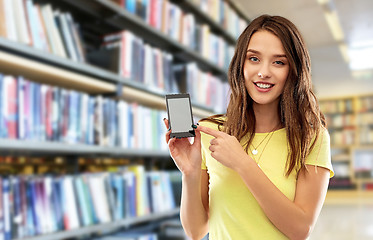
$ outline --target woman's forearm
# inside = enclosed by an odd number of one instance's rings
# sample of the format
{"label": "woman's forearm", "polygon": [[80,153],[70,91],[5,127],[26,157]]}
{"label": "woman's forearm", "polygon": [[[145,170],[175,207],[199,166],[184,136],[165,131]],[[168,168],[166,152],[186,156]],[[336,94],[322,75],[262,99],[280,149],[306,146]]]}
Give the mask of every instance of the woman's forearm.
{"label": "woman's forearm", "polygon": [[184,230],[188,236],[192,239],[201,239],[207,234],[208,230],[208,215],[207,210],[203,204],[201,193],[201,174],[196,174],[185,176],[183,173],[182,186],[182,191],[180,211],[180,216],[181,220]]}
{"label": "woman's forearm", "polygon": [[[326,189],[322,189],[315,191],[309,193],[310,199],[305,199],[304,194],[299,204],[288,199],[270,180],[259,168],[254,161],[250,161],[250,158],[245,168],[240,168],[238,172],[249,189],[256,199],[268,218],[277,228],[291,239],[305,239],[309,234],[315,222],[322,205],[325,195]],[[321,183],[320,186],[324,186]]]}

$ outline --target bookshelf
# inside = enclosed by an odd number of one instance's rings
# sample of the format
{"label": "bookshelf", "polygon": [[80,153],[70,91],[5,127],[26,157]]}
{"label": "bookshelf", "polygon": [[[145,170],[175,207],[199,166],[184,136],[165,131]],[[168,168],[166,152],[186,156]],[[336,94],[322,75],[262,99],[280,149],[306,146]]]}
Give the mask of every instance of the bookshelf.
{"label": "bookshelf", "polygon": [[[124,30],[129,32],[146,44],[154,51],[166,52],[171,55],[172,67],[193,64],[199,69],[196,75],[213,76],[222,82],[226,81],[227,67],[236,37],[221,15],[219,20],[200,10],[198,1],[151,0],[143,2],[157,2],[164,5],[169,4],[187,14],[206,31],[214,43],[228,52],[214,52],[206,46],[189,46],[184,40],[172,35],[173,29],[167,31],[151,24],[141,17],[120,5],[121,1],[111,0],[63,0],[59,1],[41,0],[0,0],[0,78],[6,75],[13,76],[19,82],[19,75],[28,81],[69,91],[74,91],[94,97],[102,96],[104,100],[123,101],[159,111],[165,111],[164,95],[168,93],[166,89],[154,89],[133,78],[92,63],[89,54],[104,47],[104,37]],[[0,138],[0,172],[7,165],[22,169],[23,164],[29,165],[31,170],[40,164],[45,172],[55,164],[42,161],[38,163],[3,161],[6,157],[50,157],[71,158],[63,163],[70,165],[74,175],[80,176],[78,158],[106,158],[119,159],[126,158],[124,165],[140,159],[143,165],[154,167],[153,163],[160,159],[162,165],[171,161],[167,150],[160,148],[123,147],[103,144],[88,144],[77,141],[72,142],[11,138]],[[50,239],[75,239],[122,229],[130,229],[134,225],[146,223],[156,223],[168,218],[177,217],[180,208],[176,207],[162,212],[151,212],[144,215],[125,217],[123,219],[83,226],[73,229],[44,233],[39,233],[34,236],[22,234],[22,238],[10,237],[9,228],[0,230],[0,236],[4,233],[5,239],[33,240]],[[208,105],[202,101],[192,100],[193,113],[198,118],[216,114],[215,101]],[[229,8],[230,14],[234,15],[230,21],[238,21],[234,28],[239,33],[248,21],[230,2],[219,0],[220,7]],[[2,186],[0,200],[5,200],[4,194],[8,194],[3,185],[4,181],[18,179],[18,175],[5,175],[0,174],[1,186]],[[12,221],[4,211],[0,218],[6,225]],[[58,49],[58,44],[49,39],[59,39],[65,49]],[[11,209],[16,209],[17,203],[7,202]],[[101,164],[90,162],[86,165],[95,164],[98,168]],[[113,168],[119,168],[121,164],[113,164]],[[0,112],[0,121],[3,116],[3,108]],[[10,193],[15,194],[16,190],[10,188]],[[54,25],[58,33],[52,31]],[[209,46],[209,41],[203,40]],[[12,181],[9,186],[14,187]],[[166,62],[162,60],[163,67]],[[31,176],[38,178],[42,176]]]}
{"label": "bookshelf", "polygon": [[355,197],[372,200],[373,172],[373,126],[371,123],[371,118],[373,110],[373,95],[363,95],[361,96],[349,96],[338,98],[320,99],[320,105],[321,109],[325,115],[327,120],[328,128],[331,138],[332,163],[335,171],[335,176],[330,183],[329,197],[334,198],[343,197],[349,201]]}

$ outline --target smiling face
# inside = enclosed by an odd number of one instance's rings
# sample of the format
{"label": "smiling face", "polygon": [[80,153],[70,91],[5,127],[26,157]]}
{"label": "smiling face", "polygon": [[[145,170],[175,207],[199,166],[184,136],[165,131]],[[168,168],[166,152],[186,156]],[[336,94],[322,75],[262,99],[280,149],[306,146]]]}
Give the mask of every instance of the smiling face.
{"label": "smiling face", "polygon": [[245,85],[248,92],[255,104],[264,105],[272,104],[278,107],[279,98],[283,91],[289,72],[289,62],[286,57],[284,49],[280,39],[277,36],[270,32],[265,30],[260,30],[253,34],[248,45],[244,67],[244,71]]}

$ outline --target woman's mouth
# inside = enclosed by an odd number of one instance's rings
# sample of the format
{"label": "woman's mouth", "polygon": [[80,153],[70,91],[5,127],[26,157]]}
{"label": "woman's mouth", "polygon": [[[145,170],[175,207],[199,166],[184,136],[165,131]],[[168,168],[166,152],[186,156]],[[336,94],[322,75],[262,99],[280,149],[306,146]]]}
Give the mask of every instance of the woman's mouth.
{"label": "woman's mouth", "polygon": [[259,82],[254,82],[254,83],[257,88],[265,90],[268,89],[272,88],[274,85],[274,84]]}

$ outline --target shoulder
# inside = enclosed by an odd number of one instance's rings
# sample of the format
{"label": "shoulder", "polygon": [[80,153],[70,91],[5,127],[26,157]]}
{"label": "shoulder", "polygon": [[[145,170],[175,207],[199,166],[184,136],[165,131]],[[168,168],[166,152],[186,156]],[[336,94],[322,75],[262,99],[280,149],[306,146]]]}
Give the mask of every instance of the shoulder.
{"label": "shoulder", "polygon": [[328,131],[325,127],[321,127],[318,133],[318,135],[315,145],[330,145],[330,136]]}

